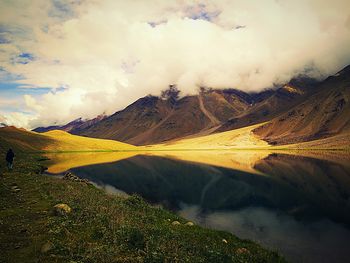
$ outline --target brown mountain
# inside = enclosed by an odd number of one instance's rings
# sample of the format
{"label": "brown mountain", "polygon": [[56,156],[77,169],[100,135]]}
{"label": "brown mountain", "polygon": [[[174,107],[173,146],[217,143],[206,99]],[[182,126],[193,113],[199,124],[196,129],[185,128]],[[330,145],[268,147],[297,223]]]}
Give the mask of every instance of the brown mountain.
{"label": "brown mountain", "polygon": [[219,90],[207,89],[202,89],[198,95],[186,96],[182,98],[147,96],[138,100],[124,109],[102,119],[92,123],[86,123],[79,119],[64,126],[56,126],[35,129],[35,131],[41,132],[50,129],[62,129],[71,133],[91,137],[113,139],[137,145],[143,145],[157,143],[190,136],[196,136],[208,134],[218,131],[226,130],[258,123],[265,120],[270,119],[278,113],[298,102],[307,92],[298,87],[285,86],[275,90],[270,90],[259,93],[250,94],[234,89]]}
{"label": "brown mountain", "polygon": [[254,133],[258,135],[263,139],[272,144],[287,144],[313,140],[327,137],[350,132],[350,66],[347,66],[346,68],[322,82],[316,87],[317,92],[310,95],[305,100],[266,124],[254,130]]}
{"label": "brown mountain", "polygon": [[109,116],[86,123],[79,120],[57,128],[63,129],[71,133],[91,137],[112,139],[138,145],[153,144],[186,137],[194,137],[238,128],[269,121],[270,122],[253,131],[271,144],[280,144],[305,141],[338,134],[348,129],[349,111],[349,90],[350,66],[321,82],[305,77],[300,76],[283,85],[257,93],[247,93],[233,89],[201,89],[198,95],[194,95],[178,98],[178,93],[173,85],[159,97],[150,95],[136,101],[124,109]]}
{"label": "brown mountain", "polygon": [[288,83],[274,90],[270,89],[259,93],[254,93],[250,94],[251,105],[246,110],[242,111],[236,116],[232,116],[229,120],[222,124],[220,128],[216,131],[225,131],[234,129],[267,121],[277,116],[301,102],[316,90],[316,86],[318,82],[313,79],[305,77],[299,77],[293,79]]}
{"label": "brown mountain", "polygon": [[[211,94],[203,96],[199,95],[195,96],[187,96],[175,101],[153,96],[148,96],[138,100],[123,110],[116,113],[103,120],[80,133],[82,135],[93,137],[114,139],[123,141],[138,145],[150,144],[169,140],[194,134],[200,132],[207,131],[218,126],[221,122],[217,117],[223,118],[220,113],[223,112],[229,116],[235,110],[227,100],[223,96],[216,92],[211,92]],[[206,105],[213,108],[217,103],[216,99],[219,97],[222,101],[217,112],[212,112],[206,109]],[[235,101],[239,101],[234,94],[226,94],[227,98]],[[239,104],[248,105],[248,103],[243,101]],[[214,102],[206,102],[209,97]]]}

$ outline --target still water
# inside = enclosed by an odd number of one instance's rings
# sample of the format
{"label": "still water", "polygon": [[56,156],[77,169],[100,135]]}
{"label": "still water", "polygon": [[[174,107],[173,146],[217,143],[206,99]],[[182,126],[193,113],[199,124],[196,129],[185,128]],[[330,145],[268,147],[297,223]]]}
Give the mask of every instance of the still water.
{"label": "still water", "polygon": [[160,204],[186,218],[206,227],[228,231],[242,238],[254,240],[265,247],[279,251],[289,262],[349,262],[350,256],[350,154],[342,152],[305,152],[294,154],[281,152],[273,153],[265,151],[203,151],[175,152],[145,152],[57,154],[49,155],[49,173],[60,174],[69,171],[82,178],[88,179],[108,192],[132,194],[137,193],[150,202]]}

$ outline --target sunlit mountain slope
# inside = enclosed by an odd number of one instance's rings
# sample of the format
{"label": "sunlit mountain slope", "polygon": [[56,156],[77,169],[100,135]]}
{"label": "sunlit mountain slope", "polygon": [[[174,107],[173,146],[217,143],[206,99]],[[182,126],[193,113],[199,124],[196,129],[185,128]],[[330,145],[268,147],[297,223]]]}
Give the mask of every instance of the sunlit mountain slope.
{"label": "sunlit mountain slope", "polygon": [[93,151],[104,150],[125,151],[138,149],[135,146],[128,144],[112,140],[107,140],[90,138],[73,135],[63,131],[57,131],[57,130],[39,134],[37,133],[15,128],[16,127],[5,127],[0,129],[0,148],[4,151],[8,148],[12,148],[27,151]]}
{"label": "sunlit mountain slope", "polygon": [[264,148],[268,148],[269,144],[261,139],[257,136],[253,134],[252,130],[256,128],[262,124],[255,125],[246,127],[240,129],[208,135],[194,138],[182,139],[161,144],[145,147],[154,150],[175,150],[210,149],[247,149]]}

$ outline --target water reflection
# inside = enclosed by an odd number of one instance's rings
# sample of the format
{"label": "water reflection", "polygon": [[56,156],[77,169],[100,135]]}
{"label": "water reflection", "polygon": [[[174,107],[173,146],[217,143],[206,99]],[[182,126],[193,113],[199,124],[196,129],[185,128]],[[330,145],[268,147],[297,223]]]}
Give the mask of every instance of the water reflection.
{"label": "water reflection", "polygon": [[349,255],[348,251],[350,230],[344,226],[327,219],[320,218],[314,221],[304,222],[290,215],[281,212],[277,210],[260,207],[249,207],[233,211],[226,211],[208,212],[203,216],[200,207],[196,206],[183,205],[183,207],[178,213],[182,216],[200,224],[204,226],[227,231],[234,233],[238,236],[257,241],[265,246],[280,251],[292,262],[348,262]]}
{"label": "water reflection", "polygon": [[[349,154],[337,152],[330,153],[312,152],[289,155],[282,153],[271,153],[264,151],[248,152],[244,151],[204,152],[177,152],[162,152],[104,153],[104,156],[84,154],[69,155],[63,154],[54,156],[49,167],[50,172],[60,173],[69,170],[80,177],[88,179],[109,191],[121,191],[127,193],[137,193],[150,201],[174,210],[180,214],[203,225],[232,232],[241,237],[255,240],[268,247],[279,249],[292,262],[345,262],[350,255],[346,248],[350,241],[350,179]],[[92,162],[88,166],[90,158]]]}

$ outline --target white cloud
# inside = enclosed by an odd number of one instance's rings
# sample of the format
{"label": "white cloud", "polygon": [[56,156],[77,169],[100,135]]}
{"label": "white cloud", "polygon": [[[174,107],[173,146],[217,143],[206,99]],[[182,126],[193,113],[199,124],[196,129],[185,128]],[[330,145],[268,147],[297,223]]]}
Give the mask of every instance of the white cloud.
{"label": "white cloud", "polygon": [[[313,0],[305,1],[256,1],[230,0],[206,1],[132,1],[73,1],[69,6],[57,0],[55,6],[48,1],[39,1],[23,6],[23,1],[1,2],[0,23],[23,29],[22,33],[10,34],[13,42],[1,45],[0,60],[5,70],[24,77],[20,82],[38,87],[65,87],[64,90],[49,93],[39,98],[26,96],[27,107],[36,112],[36,117],[28,126],[47,125],[54,122],[63,123],[78,117],[92,117],[104,111],[111,113],[120,109],[140,97],[152,93],[157,94],[169,84],[177,83],[184,94],[194,93],[200,85],[216,87],[235,87],[246,91],[259,90],[270,86],[277,81],[285,81],[304,68],[313,66],[323,74],[332,74],[350,61],[348,46],[350,42],[350,30],[349,26],[350,6],[347,1],[338,0],[330,2]],[[26,64],[10,64],[10,58],[22,52],[27,52],[35,55],[36,60]]]}
{"label": "white cloud", "polygon": [[29,122],[33,120],[34,120],[34,116],[33,116],[29,114],[18,112],[10,112],[12,113],[7,113],[6,116],[0,115],[0,123],[3,123],[9,126],[15,126],[19,128],[26,128],[30,125]]}

